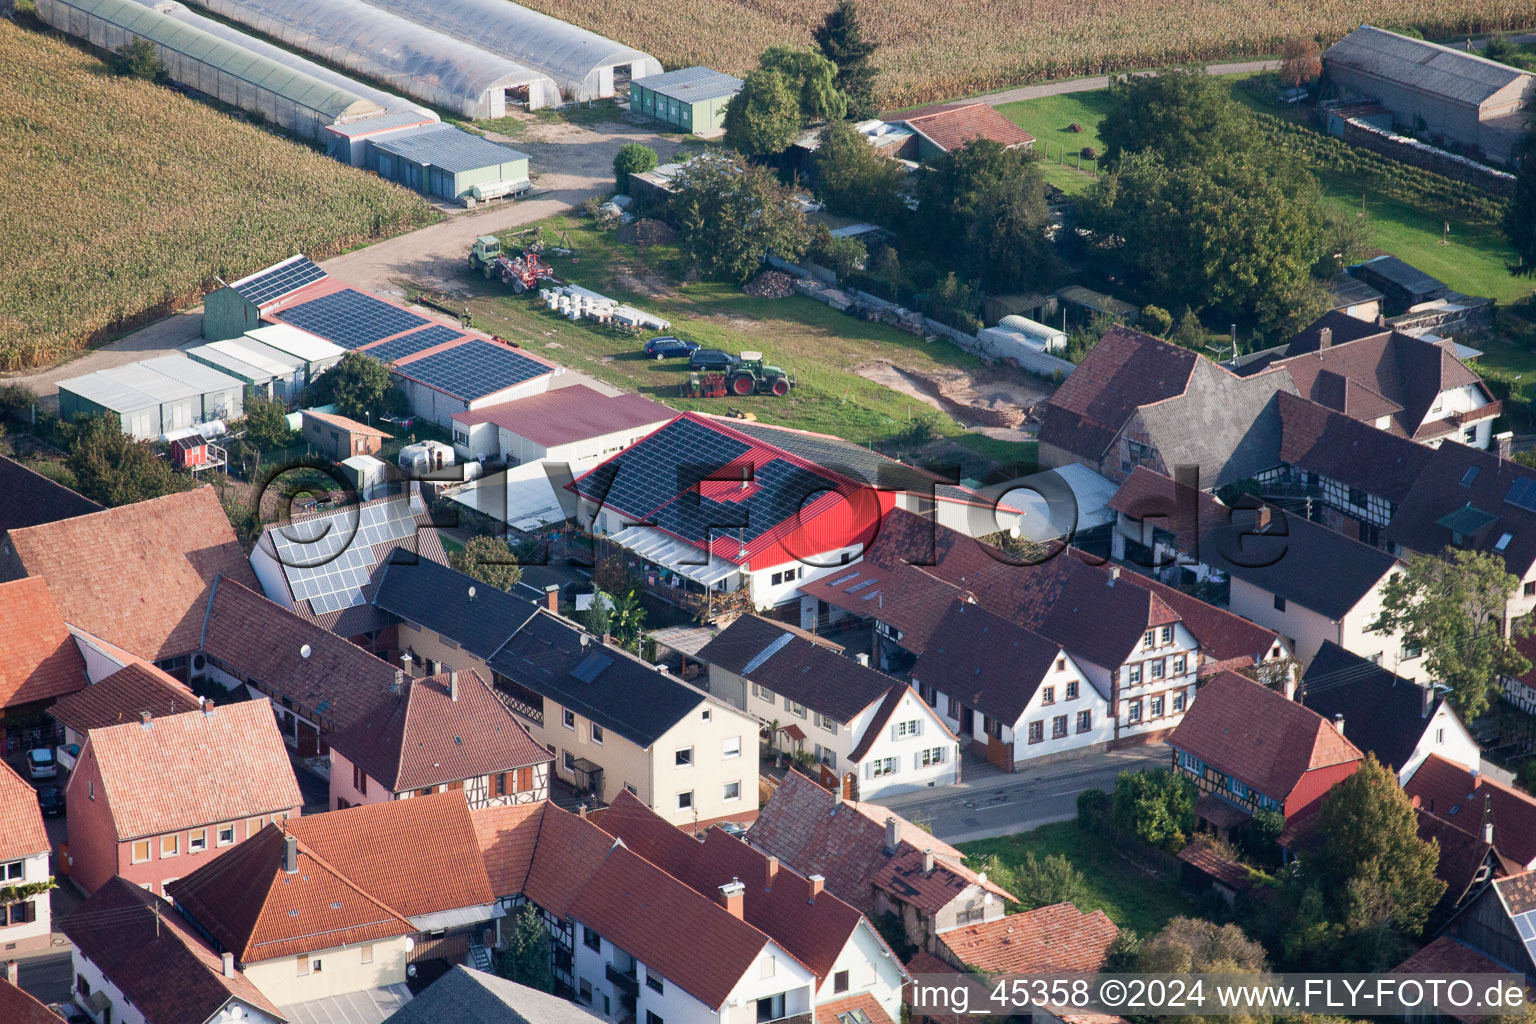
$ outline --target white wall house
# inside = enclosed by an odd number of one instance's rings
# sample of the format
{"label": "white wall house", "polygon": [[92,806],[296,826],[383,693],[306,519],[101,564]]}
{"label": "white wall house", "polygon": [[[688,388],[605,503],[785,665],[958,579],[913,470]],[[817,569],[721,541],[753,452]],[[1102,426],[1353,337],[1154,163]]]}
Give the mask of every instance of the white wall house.
{"label": "white wall house", "polygon": [[1145,630],[1139,648],[1115,672],[1116,693],[1114,711],[1118,736],[1132,736],[1165,730],[1176,726],[1194,698],[1200,658],[1197,641],[1181,622]]}
{"label": "white wall house", "polygon": [[832,969],[822,980],[815,994],[816,1006],[866,993],[870,993],[895,1022],[901,1019],[902,991],[906,976],[898,961],[867,919],[861,917],[858,926],[834,962]]}
{"label": "white wall house", "polygon": [[383,784],[370,776],[333,747],[330,751],[330,809],[404,799],[452,789],[464,791],[468,804],[473,808],[537,802],[548,798],[549,762],[435,785],[392,792]]}
{"label": "white wall house", "polygon": [[[111,978],[107,976],[97,964],[75,947],[71,951],[71,968],[74,975],[72,1000],[82,1007],[96,1024],[148,1024],[147,1019]],[[282,1019],[272,1015],[246,1001],[231,997],[229,1001],[211,1016],[197,1019],[187,1018],[188,1024],[282,1024]]]}
{"label": "white wall house", "polygon": [[[21,951],[49,946],[52,927],[50,896],[45,892],[0,907],[0,949]],[[52,877],[49,865],[49,849],[45,847],[40,851],[22,856],[0,857],[0,888],[47,883]]]}
{"label": "white wall house", "polygon": [[1444,437],[1426,442],[1433,448],[1447,440],[1454,440],[1483,450],[1489,447],[1495,415],[1478,415],[1477,411],[1493,405],[1484,385],[1479,383],[1464,385],[1439,392],[1423,421],[1426,426],[1454,419],[1461,421],[1459,430]]}

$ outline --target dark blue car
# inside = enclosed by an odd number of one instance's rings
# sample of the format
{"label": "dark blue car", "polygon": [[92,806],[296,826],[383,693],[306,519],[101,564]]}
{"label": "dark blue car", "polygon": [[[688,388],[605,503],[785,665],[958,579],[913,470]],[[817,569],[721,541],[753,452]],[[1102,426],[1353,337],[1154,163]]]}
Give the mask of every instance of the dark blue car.
{"label": "dark blue car", "polygon": [[646,344],[644,351],[647,356],[659,359],[678,357],[688,358],[692,353],[700,348],[699,342],[687,341],[671,336],[662,336],[650,339]]}

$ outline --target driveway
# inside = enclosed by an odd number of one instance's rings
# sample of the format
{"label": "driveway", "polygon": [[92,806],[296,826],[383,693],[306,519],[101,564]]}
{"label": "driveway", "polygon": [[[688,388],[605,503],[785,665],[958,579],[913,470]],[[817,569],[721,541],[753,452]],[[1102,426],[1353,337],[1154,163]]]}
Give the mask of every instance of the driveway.
{"label": "driveway", "polygon": [[958,785],[924,790],[875,800],[909,819],[930,825],[936,836],[949,844],[1027,831],[1041,825],[1075,818],[1077,794],[1089,789],[1113,790],[1119,772],[1166,766],[1170,748],[1160,743],[1100,753],[1008,774],[967,761],[963,774],[970,777]]}

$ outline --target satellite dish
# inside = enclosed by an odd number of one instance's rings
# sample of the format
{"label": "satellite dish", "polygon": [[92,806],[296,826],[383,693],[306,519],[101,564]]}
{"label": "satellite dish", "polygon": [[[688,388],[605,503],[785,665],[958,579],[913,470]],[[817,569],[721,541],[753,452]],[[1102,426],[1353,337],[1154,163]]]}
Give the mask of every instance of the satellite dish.
{"label": "satellite dish", "polygon": [[474,599],[476,595],[476,590],[475,586],[471,585],[468,589],[467,593],[470,600]]}
{"label": "satellite dish", "polygon": [[311,646],[307,644],[301,645],[301,647],[299,652],[302,658],[307,659],[311,656],[312,650]]}

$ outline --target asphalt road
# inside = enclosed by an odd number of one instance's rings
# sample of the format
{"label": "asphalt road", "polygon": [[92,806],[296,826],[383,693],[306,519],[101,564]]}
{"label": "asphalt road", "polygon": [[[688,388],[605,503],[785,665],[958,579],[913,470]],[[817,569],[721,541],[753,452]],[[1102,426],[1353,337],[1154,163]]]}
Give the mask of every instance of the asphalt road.
{"label": "asphalt road", "polygon": [[1167,765],[1170,749],[1161,743],[1148,746],[1094,754],[1078,759],[1056,763],[1010,775],[966,762],[971,780],[943,789],[923,790],[876,801],[911,820],[930,824],[937,838],[953,843],[1027,831],[1040,825],[1075,818],[1077,794],[1093,787],[1111,792],[1119,772]]}
{"label": "asphalt road", "polygon": [[44,1003],[62,1002],[71,998],[73,975],[70,953],[68,951],[24,958],[18,962],[20,988]]}

